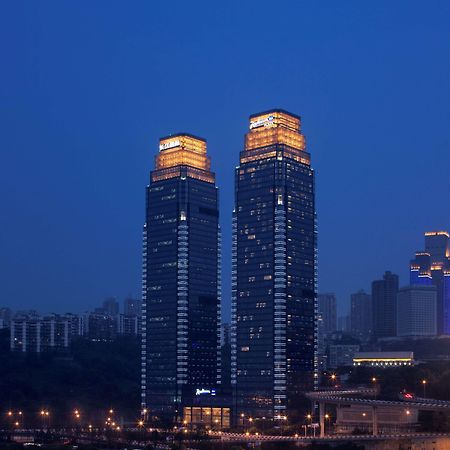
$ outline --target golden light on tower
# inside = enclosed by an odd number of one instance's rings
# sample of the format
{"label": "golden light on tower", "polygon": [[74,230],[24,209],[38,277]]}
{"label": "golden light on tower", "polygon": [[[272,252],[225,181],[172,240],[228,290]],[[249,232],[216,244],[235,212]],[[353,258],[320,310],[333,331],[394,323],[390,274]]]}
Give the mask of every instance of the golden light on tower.
{"label": "golden light on tower", "polygon": [[204,170],[210,170],[210,161],[206,153],[206,141],[202,139],[186,134],[181,134],[160,139],[159,153],[156,157],[156,161],[155,168],[158,170],[177,166],[184,165]]}
{"label": "golden light on tower", "polygon": [[306,151],[306,145],[305,138],[300,131],[300,117],[282,110],[272,110],[250,116],[249,131],[246,135],[245,142],[245,152],[241,156],[241,163],[271,157],[277,156],[277,152],[276,145],[283,145],[286,150],[286,155],[295,160],[304,164],[310,165],[310,159],[309,155]]}
{"label": "golden light on tower", "polygon": [[285,144],[293,148],[300,150],[304,150],[306,146],[304,137],[300,132],[300,118],[287,112],[277,111],[273,111],[250,117],[249,133],[246,136],[246,142],[245,149],[249,150],[275,144]]}
{"label": "golden light on tower", "polygon": [[181,176],[185,176],[197,179],[211,183],[215,182],[214,174],[210,171],[210,160],[207,154],[207,149],[206,140],[186,133],[181,133],[165,137],[160,139],[159,152],[155,158],[155,169],[152,173],[152,181],[158,181]]}

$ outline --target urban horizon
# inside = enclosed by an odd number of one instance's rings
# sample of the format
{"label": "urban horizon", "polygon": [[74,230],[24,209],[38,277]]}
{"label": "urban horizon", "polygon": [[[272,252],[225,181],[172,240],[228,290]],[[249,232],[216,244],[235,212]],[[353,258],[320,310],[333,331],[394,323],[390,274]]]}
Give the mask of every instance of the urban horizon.
{"label": "urban horizon", "polygon": [[325,450],[448,450],[450,446],[450,244],[449,175],[450,5],[443,1],[425,5],[418,0],[313,3],[284,0],[277,2],[146,1],[97,3],[60,1],[32,2],[26,1],[0,4],[0,45],[4,70],[0,71],[0,191],[3,201],[0,228],[0,450],[18,450],[36,446],[45,450],[243,450],[247,448]]}

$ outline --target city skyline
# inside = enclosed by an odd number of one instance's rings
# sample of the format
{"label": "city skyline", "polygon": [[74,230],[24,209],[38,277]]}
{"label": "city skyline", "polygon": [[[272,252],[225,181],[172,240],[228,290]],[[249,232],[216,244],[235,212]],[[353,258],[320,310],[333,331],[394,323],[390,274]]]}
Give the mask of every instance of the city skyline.
{"label": "city skyline", "polygon": [[[234,10],[205,11],[207,26],[197,19],[199,8],[180,5],[168,21],[163,8],[138,5],[123,11],[116,5],[109,11],[77,5],[35,6],[7,5],[1,20],[6,70],[0,74],[3,103],[0,110],[3,131],[0,188],[5,201],[2,219],[0,281],[3,287],[1,304],[16,309],[32,308],[50,312],[82,311],[111,294],[120,298],[140,293],[140,225],[147,172],[154,155],[152,150],[160,135],[187,129],[206,138],[221,192],[221,222],[223,233],[223,294],[225,314],[230,312],[232,184],[248,113],[279,107],[301,113],[308,131],[308,146],[314,159],[318,183],[317,195],[319,238],[319,292],[335,292],[341,314],[358,288],[370,289],[370,282],[388,270],[400,275],[400,286],[408,283],[408,260],[422,245],[423,231],[449,229],[450,217],[437,197],[426,192],[449,192],[449,182],[444,163],[448,157],[448,75],[447,7],[423,8],[419,2],[380,3],[375,7],[292,5],[291,15],[244,5]],[[273,23],[278,24],[287,48],[281,48],[268,38],[263,46],[255,45],[258,27]],[[180,38],[187,17],[194,25]],[[413,189],[417,180],[426,190]]]}

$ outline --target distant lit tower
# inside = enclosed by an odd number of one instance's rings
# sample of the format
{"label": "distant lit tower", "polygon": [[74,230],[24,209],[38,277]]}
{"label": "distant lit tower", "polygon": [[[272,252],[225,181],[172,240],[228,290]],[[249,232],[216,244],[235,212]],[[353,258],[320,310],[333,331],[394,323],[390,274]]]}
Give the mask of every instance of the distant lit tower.
{"label": "distant lit tower", "polygon": [[445,231],[434,231],[425,233],[425,251],[416,252],[415,257],[410,264],[410,285],[432,285],[436,287],[436,302],[437,332],[439,335],[446,334],[450,334],[450,258],[449,233]]}
{"label": "distant lit tower", "polygon": [[184,133],[162,138],[146,198],[146,221],[144,229],[143,263],[142,378],[142,407],[149,409],[149,415],[175,419],[181,416],[180,406],[191,398],[196,389],[213,389],[220,383],[220,243],[218,193],[215,183],[215,175],[210,170],[210,161],[206,152],[206,140]]}
{"label": "distant lit tower", "polygon": [[246,136],[244,149],[240,154],[240,164],[235,173],[235,209],[233,217],[232,279],[232,383],[234,387],[237,417],[263,417],[284,420],[288,419],[290,409],[304,392],[313,388],[317,366],[315,326],[316,304],[316,253],[317,243],[314,189],[314,173],[310,165],[310,155],[306,152],[305,140],[300,131],[300,117],[282,110],[271,110],[250,116],[249,131]]}
{"label": "distant lit tower", "polygon": [[373,333],[375,338],[395,337],[397,334],[397,295],[399,288],[399,276],[388,271],[386,271],[382,280],[377,280],[372,282],[372,303],[373,325]]}

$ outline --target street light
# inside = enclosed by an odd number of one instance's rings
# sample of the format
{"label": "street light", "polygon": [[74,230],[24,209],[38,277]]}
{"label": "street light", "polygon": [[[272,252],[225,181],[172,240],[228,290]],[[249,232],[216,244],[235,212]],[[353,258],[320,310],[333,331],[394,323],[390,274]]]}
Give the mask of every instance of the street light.
{"label": "street light", "polygon": [[308,413],[306,417],[310,422],[310,427],[312,427],[312,414],[310,413]]}
{"label": "street light", "polygon": [[46,424],[46,420],[47,422],[47,427],[48,425],[49,411],[45,409],[42,409],[39,413],[42,419],[42,426],[43,428]]}
{"label": "street light", "polygon": [[330,418],[330,416],[327,412],[324,416],[325,420],[324,431],[324,435],[326,432],[328,428],[329,430],[329,426],[327,426],[327,422],[329,422]]}
{"label": "street light", "polygon": [[330,375],[331,385],[333,386],[337,379],[337,375],[333,373],[333,374]]}
{"label": "street light", "polygon": [[378,391],[378,387],[377,383],[378,381],[376,377],[373,377],[372,376],[371,381],[374,385],[375,393],[375,400],[377,397]]}
{"label": "street light", "polygon": [[422,380],[423,392],[423,397],[426,398],[426,390],[427,380],[425,379]]}

